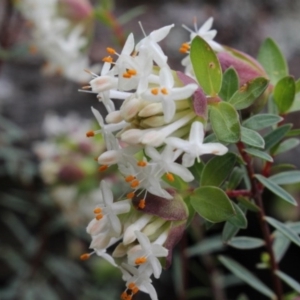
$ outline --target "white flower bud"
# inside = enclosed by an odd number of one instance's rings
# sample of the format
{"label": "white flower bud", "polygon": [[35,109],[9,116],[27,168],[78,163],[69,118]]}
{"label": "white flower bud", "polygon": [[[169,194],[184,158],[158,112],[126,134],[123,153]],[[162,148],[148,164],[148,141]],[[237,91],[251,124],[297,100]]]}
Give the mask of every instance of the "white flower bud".
{"label": "white flower bud", "polygon": [[105,119],[107,123],[118,123],[124,120],[123,119],[123,118],[120,111],[113,111],[111,112],[107,115]]}

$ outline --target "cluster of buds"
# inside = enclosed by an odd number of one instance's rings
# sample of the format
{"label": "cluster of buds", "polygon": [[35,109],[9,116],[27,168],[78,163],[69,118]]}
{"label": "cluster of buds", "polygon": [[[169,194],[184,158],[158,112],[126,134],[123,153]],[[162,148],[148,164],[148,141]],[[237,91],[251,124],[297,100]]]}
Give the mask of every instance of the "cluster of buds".
{"label": "cluster of buds", "polygon": [[85,35],[91,31],[92,22],[91,21],[93,9],[88,0],[47,0],[43,1],[35,0],[23,0],[17,2],[17,6],[26,20],[32,34],[32,43],[29,47],[29,51],[33,54],[40,53],[46,60],[43,70],[46,75],[58,74],[70,80],[81,83],[88,79],[87,75],[80,71],[90,67],[87,51],[89,40]]}
{"label": "cluster of buds", "polygon": [[[108,111],[105,120],[98,110],[92,107],[92,111],[100,126],[99,130],[86,132],[88,138],[101,133],[106,143],[106,151],[98,157],[101,172],[116,164],[128,187],[128,193],[115,201],[108,182],[102,181],[100,185],[102,194],[99,204],[94,210],[95,216],[88,226],[86,231],[92,236],[91,253],[82,255],[81,259],[86,259],[95,253],[121,269],[127,287],[121,297],[124,300],[130,299],[139,290],[149,293],[152,300],[157,299],[157,294],[151,283],[151,276],[160,277],[162,266],[167,267],[171,264],[172,249],[179,240],[184,230],[188,216],[188,210],[180,195],[170,187],[176,178],[190,183],[195,179],[189,168],[205,154],[223,155],[228,151],[227,147],[218,142],[204,143],[205,127],[207,120],[207,97],[196,81],[191,70],[189,59],[185,59],[186,74],[174,71],[169,67],[166,56],[158,43],[165,38],[174,25],[170,25],[154,31],[135,44],[133,34],[129,35],[120,54],[114,48],[107,48],[108,56],[103,58],[104,64],[100,75],[89,72],[93,78],[83,89],[97,94],[97,98],[102,102]],[[218,45],[220,51],[224,48],[212,41],[215,33],[210,30],[213,19],[209,19],[197,32],[191,32],[191,39],[198,34],[206,38],[207,42]],[[116,110],[112,99],[123,100],[120,110]],[[189,51],[189,42],[180,47],[180,51],[185,53]],[[111,256],[106,250],[112,246]]]}

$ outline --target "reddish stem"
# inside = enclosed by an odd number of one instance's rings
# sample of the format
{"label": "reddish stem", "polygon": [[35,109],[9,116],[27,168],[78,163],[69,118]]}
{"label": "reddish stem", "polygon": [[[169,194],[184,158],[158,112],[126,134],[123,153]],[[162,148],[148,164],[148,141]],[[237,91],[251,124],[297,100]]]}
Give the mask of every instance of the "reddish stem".
{"label": "reddish stem", "polygon": [[252,192],[248,190],[228,190],[230,191],[226,191],[227,196],[231,198],[235,198],[241,196],[251,197],[252,196]]}
{"label": "reddish stem", "polygon": [[276,261],[274,251],[273,253],[271,234],[268,224],[265,220],[265,213],[262,198],[263,187],[261,188],[259,183],[256,179],[251,157],[244,151],[245,147],[242,142],[238,142],[237,147],[243,159],[246,164],[247,173],[251,183],[251,188],[252,196],[256,204],[260,209],[258,213],[259,221],[265,243],[265,246],[270,258],[270,264],[272,280],[275,292],[277,296],[277,300],[283,300],[282,291],[282,285],[280,279],[276,276],[276,272],[278,269],[278,265]]}

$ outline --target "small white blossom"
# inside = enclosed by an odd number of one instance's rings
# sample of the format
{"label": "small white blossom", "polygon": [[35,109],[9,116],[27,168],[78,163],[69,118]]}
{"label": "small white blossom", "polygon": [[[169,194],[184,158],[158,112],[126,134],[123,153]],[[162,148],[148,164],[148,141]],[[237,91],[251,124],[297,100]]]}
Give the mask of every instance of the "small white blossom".
{"label": "small white blossom", "polygon": [[180,149],[185,152],[182,159],[182,164],[186,167],[191,167],[194,163],[195,158],[200,162],[200,155],[207,154],[224,155],[229,149],[220,143],[203,143],[204,137],[204,130],[202,122],[195,121],[192,125],[190,132],[188,141],[178,138],[174,137],[170,137],[166,139],[166,143],[170,145],[175,148]]}

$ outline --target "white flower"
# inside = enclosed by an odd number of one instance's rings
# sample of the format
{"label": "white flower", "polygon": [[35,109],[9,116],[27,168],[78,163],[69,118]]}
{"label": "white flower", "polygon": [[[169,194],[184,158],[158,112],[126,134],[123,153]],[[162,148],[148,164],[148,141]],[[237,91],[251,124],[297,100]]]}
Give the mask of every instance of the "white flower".
{"label": "white flower", "polygon": [[103,250],[95,250],[96,254],[101,257],[103,258],[112,264],[113,266],[117,267],[117,265],[112,257],[111,255],[110,257],[110,255],[106,253],[106,249],[101,249]]}
{"label": "white flower", "polygon": [[167,57],[163,52],[161,48],[158,44],[158,43],[168,35],[172,27],[174,27],[174,23],[173,25],[166,26],[154,31],[153,31],[147,36],[140,41],[136,46],[136,51],[139,51],[138,52],[142,49],[146,49],[150,52],[153,59],[156,63],[158,66],[162,67],[166,66],[167,58]]}
{"label": "white flower", "polygon": [[174,162],[182,152],[183,151],[174,151],[173,147],[171,147],[167,145],[161,153],[158,152],[154,147],[148,146],[145,147],[145,153],[153,160],[150,162],[155,162],[161,169],[163,173],[168,173],[166,174],[170,176],[170,181],[172,177],[170,173],[176,174],[177,175],[183,179],[184,181],[188,182],[193,181],[194,177],[190,171],[185,167],[178,163]]}
{"label": "white flower", "polygon": [[121,296],[121,300],[131,299],[131,297],[127,298],[129,289],[131,294],[129,294],[131,296],[136,293],[140,290],[144,292],[149,294],[151,298],[151,300],[158,300],[157,294],[155,289],[152,284],[150,277],[152,273],[151,274],[151,269],[147,266],[142,266],[138,269],[132,266],[123,263],[121,267],[120,268],[122,272],[123,276],[123,280],[126,281],[126,285],[127,289],[126,290]]}
{"label": "white flower", "polygon": [[225,49],[218,43],[212,40],[216,37],[217,31],[213,29],[211,29],[213,23],[213,19],[211,16],[198,30],[196,22],[194,24],[194,31],[187,27],[188,26],[183,25],[183,27],[191,33],[190,38],[191,42],[196,36],[200,36],[202,38],[211,46],[214,51],[221,51]]}
{"label": "white flower", "polygon": [[155,278],[159,278],[162,270],[162,267],[157,257],[166,257],[168,254],[168,250],[162,246],[158,244],[154,244],[150,243],[149,238],[144,234],[138,231],[135,231],[135,234],[138,240],[141,249],[135,251],[129,255],[128,254],[128,259],[130,264],[135,265],[147,264],[151,265],[152,270]]}
{"label": "white flower", "polygon": [[120,236],[122,228],[121,222],[117,216],[119,214],[121,214],[126,213],[130,211],[131,205],[129,200],[124,200],[116,202],[113,202],[113,195],[107,183],[103,180],[102,179],[100,186],[100,187],[102,194],[103,204],[99,204],[99,214],[102,214],[106,216],[111,228],[110,233],[111,235],[116,237]]}
{"label": "white flower", "polygon": [[176,106],[174,101],[178,100],[182,100],[190,97],[195,91],[199,86],[196,84],[189,84],[182,87],[174,87],[174,80],[173,75],[169,67],[161,68],[159,74],[160,86],[149,89],[142,94],[142,97],[146,100],[157,102],[161,102],[163,110],[165,123],[169,123],[175,114]]}
{"label": "white flower", "polygon": [[200,156],[204,154],[209,154],[224,155],[229,149],[220,143],[209,143],[203,144],[204,137],[204,133],[203,124],[197,121],[192,124],[189,136],[189,141],[183,140],[179,138],[174,137],[170,137],[166,139],[166,143],[170,145],[175,148],[183,150],[185,153],[182,159],[182,165],[186,167],[191,167],[196,159],[200,162]]}

